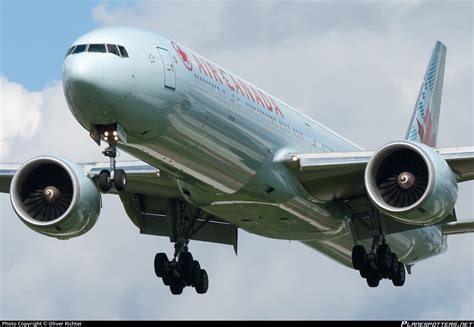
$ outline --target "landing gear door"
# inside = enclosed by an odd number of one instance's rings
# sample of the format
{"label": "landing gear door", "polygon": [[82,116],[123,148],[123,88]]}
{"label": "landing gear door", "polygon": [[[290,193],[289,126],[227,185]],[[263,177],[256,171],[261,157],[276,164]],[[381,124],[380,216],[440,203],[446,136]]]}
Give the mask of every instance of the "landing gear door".
{"label": "landing gear door", "polygon": [[157,48],[160,56],[163,63],[164,69],[164,79],[165,87],[170,89],[175,90],[176,86],[176,70],[175,65],[172,60],[170,53],[166,49],[158,47]]}

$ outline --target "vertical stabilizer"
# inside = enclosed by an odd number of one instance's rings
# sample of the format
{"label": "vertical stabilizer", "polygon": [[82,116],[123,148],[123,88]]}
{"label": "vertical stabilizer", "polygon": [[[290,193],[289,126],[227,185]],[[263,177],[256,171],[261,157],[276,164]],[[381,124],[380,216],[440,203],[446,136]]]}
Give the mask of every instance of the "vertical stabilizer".
{"label": "vertical stabilizer", "polygon": [[440,111],[446,55],[447,48],[443,43],[437,41],[433,50],[418,96],[410,123],[405,139],[422,143],[432,147],[436,146],[439,122]]}

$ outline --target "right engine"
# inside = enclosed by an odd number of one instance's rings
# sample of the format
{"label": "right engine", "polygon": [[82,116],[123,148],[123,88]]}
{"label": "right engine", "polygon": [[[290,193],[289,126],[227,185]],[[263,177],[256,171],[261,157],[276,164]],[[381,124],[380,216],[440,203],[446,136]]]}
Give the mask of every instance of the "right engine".
{"label": "right engine", "polygon": [[11,182],[10,191],[11,202],[14,210],[23,223],[33,230],[42,234],[60,239],[67,239],[79,236],[90,230],[95,224],[99,216],[101,205],[101,196],[93,182],[79,165],[66,159],[53,157],[39,157],[31,160],[22,165]]}
{"label": "right engine", "polygon": [[426,226],[435,225],[452,213],[457,199],[457,185],[456,178],[445,160],[433,149],[423,144],[407,141],[401,141],[388,144],[376,151],[366,167],[365,176],[365,183],[368,195],[373,204],[383,212],[398,221],[403,223]]}

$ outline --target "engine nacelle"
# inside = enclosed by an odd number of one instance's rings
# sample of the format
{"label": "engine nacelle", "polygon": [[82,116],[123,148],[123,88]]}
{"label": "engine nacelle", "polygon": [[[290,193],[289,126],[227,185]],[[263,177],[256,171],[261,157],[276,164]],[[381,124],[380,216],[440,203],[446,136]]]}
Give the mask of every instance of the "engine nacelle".
{"label": "engine nacelle", "polygon": [[10,187],[10,196],[13,209],[21,220],[30,228],[42,234],[60,239],[67,239],[79,236],[90,230],[95,224],[99,216],[101,205],[101,196],[93,182],[79,165],[66,159],[53,157],[39,157],[31,160],[22,165],[13,178]]}
{"label": "engine nacelle", "polygon": [[458,188],[456,178],[445,160],[433,149],[423,144],[406,141],[400,141],[385,145],[374,153],[365,170],[365,185],[370,199],[376,207],[386,214],[403,223],[419,225],[434,225],[452,213],[457,197]]}

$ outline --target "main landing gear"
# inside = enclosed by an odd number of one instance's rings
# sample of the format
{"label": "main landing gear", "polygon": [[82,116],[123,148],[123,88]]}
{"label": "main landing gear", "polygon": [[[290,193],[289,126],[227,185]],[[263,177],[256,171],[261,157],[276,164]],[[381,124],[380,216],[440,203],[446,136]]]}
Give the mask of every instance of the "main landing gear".
{"label": "main landing gear", "polygon": [[104,140],[108,142],[109,146],[102,152],[106,157],[109,157],[110,163],[110,170],[105,170],[105,169],[100,172],[98,177],[100,190],[105,193],[109,192],[113,183],[117,191],[124,191],[126,186],[127,180],[125,171],[122,169],[116,169],[116,162],[117,152],[116,145],[118,140],[117,131],[104,131]]}
{"label": "main landing gear", "polygon": [[404,286],[406,274],[405,265],[399,261],[396,254],[392,252],[386,241],[381,229],[379,212],[376,209],[370,212],[373,222],[371,231],[373,236],[373,241],[371,251],[367,254],[363,245],[354,245],[352,252],[352,263],[354,268],[359,271],[362,278],[365,278],[369,287],[377,287],[381,279],[391,279],[394,286]]}
{"label": "main landing gear", "polygon": [[170,261],[165,253],[159,253],[155,255],[154,266],[157,277],[162,278],[163,283],[170,288],[172,294],[177,295],[181,294],[186,286],[194,287],[198,294],[205,294],[208,289],[209,282],[206,270],[202,269],[200,263],[194,259],[188,248],[189,240],[193,233],[200,229],[208,221],[204,221],[198,228],[193,228],[199,217],[201,212],[199,210],[196,212],[187,212],[184,202],[176,203],[176,215],[173,213],[169,215],[174,220],[172,224],[176,227],[172,240],[175,244],[174,258]]}
{"label": "main landing gear", "polygon": [[175,255],[172,261],[169,261],[167,255],[164,253],[160,253],[156,254],[154,264],[156,276],[163,279],[163,283],[167,286],[169,286],[172,294],[177,295],[181,294],[186,286],[194,287],[198,294],[203,294],[207,292],[209,280],[206,270],[202,269],[201,268],[199,261],[193,259],[192,255],[186,248],[186,252],[182,252],[177,256]]}

